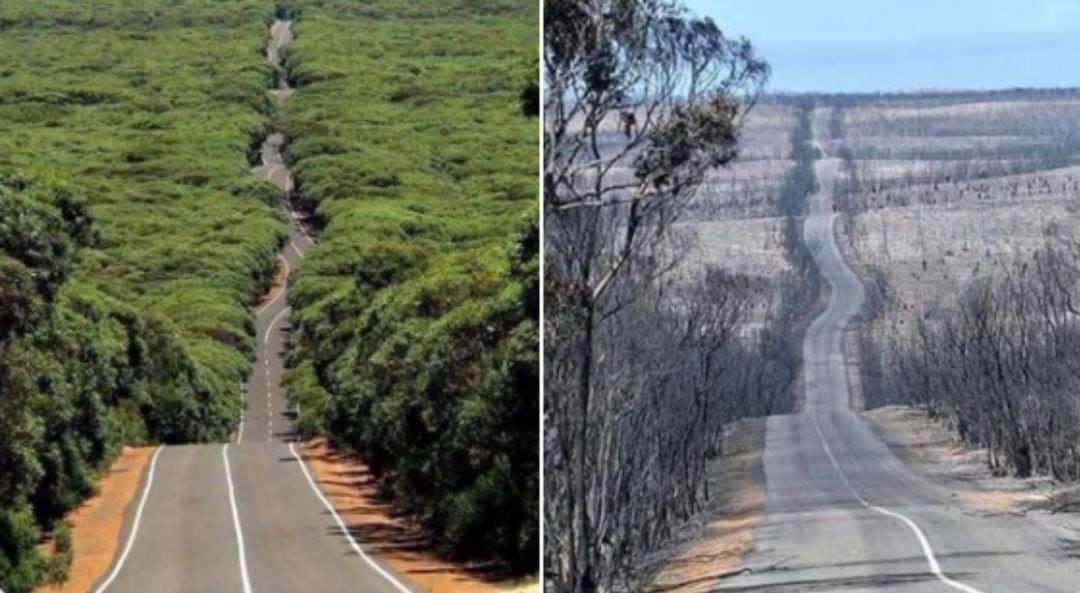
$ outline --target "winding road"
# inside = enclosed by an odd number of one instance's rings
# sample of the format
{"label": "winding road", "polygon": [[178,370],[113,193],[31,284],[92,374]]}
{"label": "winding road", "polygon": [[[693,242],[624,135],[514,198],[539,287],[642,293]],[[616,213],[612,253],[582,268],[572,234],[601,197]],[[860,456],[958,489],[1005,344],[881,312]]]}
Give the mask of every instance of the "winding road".
{"label": "winding road", "polygon": [[[411,593],[404,579],[365,553],[320,490],[295,448],[293,422],[281,383],[289,325],[286,285],[256,312],[258,351],[252,374],[242,389],[245,412],[234,443],[159,447],[143,477],[139,495],[126,516],[121,549],[106,574],[91,590],[97,593],[333,593],[361,591],[372,593]],[[293,181],[281,155],[284,137],[274,133],[263,143],[261,164],[251,170],[254,177],[272,182],[288,195]],[[302,218],[290,208],[289,239],[279,255],[286,274],[315,242],[302,226]],[[281,48],[292,40],[291,23],[277,20],[271,29],[266,58],[279,63]],[[285,84],[271,92],[284,101],[293,91]]]}
{"label": "winding road", "polygon": [[763,462],[767,481],[766,517],[754,532],[755,550],[744,560],[742,574],[724,581],[717,591],[799,592],[814,591],[934,593],[1072,593],[1080,590],[1080,566],[1076,559],[1075,534],[1039,517],[979,514],[958,505],[944,487],[912,473],[879,438],[868,421],[850,410],[843,338],[849,322],[860,310],[864,297],[862,284],[846,263],[836,241],[832,196],[841,160],[827,157],[821,144],[814,141],[823,156],[814,163],[820,190],[812,197],[803,237],[831,291],[828,306],[811,324],[804,339],[805,400],[801,414],[769,417]]}

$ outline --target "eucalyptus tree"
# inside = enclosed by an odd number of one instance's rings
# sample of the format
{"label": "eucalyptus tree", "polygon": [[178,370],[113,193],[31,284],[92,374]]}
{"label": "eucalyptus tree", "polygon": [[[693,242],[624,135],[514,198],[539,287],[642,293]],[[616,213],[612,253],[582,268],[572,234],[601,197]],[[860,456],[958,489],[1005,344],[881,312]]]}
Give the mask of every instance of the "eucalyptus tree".
{"label": "eucalyptus tree", "polygon": [[[547,553],[553,586],[559,591],[586,592],[604,588],[599,570],[609,571],[616,559],[602,556],[599,546],[601,521],[620,521],[590,508],[590,490],[598,484],[595,473],[604,470],[597,457],[615,426],[603,414],[613,408],[596,409],[597,391],[604,385],[614,393],[638,388],[600,377],[601,368],[614,369],[611,359],[627,352],[600,352],[602,337],[620,315],[641,308],[635,301],[648,294],[675,263],[680,249],[670,241],[672,227],[708,169],[728,164],[736,155],[739,124],[758,94],[769,71],[746,40],[729,39],[712,20],[696,18],[672,0],[545,0],[544,195],[546,274],[545,366],[547,495]],[[658,332],[656,348],[665,345]]]}

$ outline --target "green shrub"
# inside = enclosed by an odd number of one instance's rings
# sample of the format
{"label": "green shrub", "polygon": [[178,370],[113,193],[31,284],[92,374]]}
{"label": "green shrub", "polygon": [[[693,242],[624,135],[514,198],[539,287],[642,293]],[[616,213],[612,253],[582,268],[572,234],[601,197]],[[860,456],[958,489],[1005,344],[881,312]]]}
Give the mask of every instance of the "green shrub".
{"label": "green shrub", "polygon": [[227,438],[240,416],[237,386],[247,373],[254,344],[251,305],[271,280],[278,245],[285,238],[280,192],[249,177],[253,149],[265,135],[272,104],[265,90],[277,73],[260,55],[273,5],[265,1],[127,0],[0,2],[0,53],[14,60],[0,84],[0,510],[0,589],[25,592],[44,578],[63,579],[70,554],[64,551],[65,527],[56,527],[57,552],[47,564],[34,548],[41,530],[92,492],[95,476],[128,443],[211,441]]}
{"label": "green shrub", "polygon": [[297,177],[300,203],[313,209],[324,227],[319,243],[296,269],[290,293],[295,338],[288,381],[290,397],[300,403],[303,432],[325,431],[334,441],[357,449],[401,505],[420,516],[437,540],[456,556],[502,559],[513,571],[535,571],[538,552],[538,365],[537,121],[522,114],[522,67],[536,59],[536,4],[523,0],[492,2],[379,0],[367,3],[291,0],[284,9],[302,13],[286,63],[289,78],[303,87],[278,113],[289,141],[286,157]]}
{"label": "green shrub", "polygon": [[45,580],[47,584],[57,585],[66,582],[68,578],[73,556],[70,525],[62,521],[56,524],[52,533],[53,541],[53,552],[49,558]]}
{"label": "green shrub", "polygon": [[6,593],[27,593],[35,587],[45,573],[48,564],[36,548],[40,536],[40,532],[34,520],[32,511],[26,505],[16,507],[0,509],[0,573],[4,579],[3,588]]}

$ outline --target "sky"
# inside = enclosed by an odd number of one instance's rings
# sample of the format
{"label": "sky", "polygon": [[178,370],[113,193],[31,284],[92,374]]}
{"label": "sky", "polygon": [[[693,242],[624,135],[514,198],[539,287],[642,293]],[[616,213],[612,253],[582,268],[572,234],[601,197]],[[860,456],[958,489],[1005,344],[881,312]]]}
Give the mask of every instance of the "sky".
{"label": "sky", "polygon": [[699,16],[711,16],[728,35],[748,37],[773,69],[768,90],[840,92],[987,89],[1022,87],[1080,87],[1080,0],[683,0]]}

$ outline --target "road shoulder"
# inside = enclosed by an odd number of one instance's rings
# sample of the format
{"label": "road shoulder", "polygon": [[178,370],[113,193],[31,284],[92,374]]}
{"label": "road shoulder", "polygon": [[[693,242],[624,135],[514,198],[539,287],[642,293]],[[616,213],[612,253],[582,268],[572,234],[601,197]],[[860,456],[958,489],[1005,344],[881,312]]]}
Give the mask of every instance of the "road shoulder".
{"label": "road shoulder", "polygon": [[35,589],[35,593],[84,593],[106,573],[119,549],[127,511],[139,492],[145,469],[155,451],[155,447],[125,447],[120,455],[107,472],[103,472],[97,483],[96,494],[66,516],[64,520],[71,526],[72,540],[72,562],[68,580],[60,585],[43,585]]}
{"label": "road shoulder", "polygon": [[353,532],[359,535],[358,541],[366,551],[374,555],[396,572],[407,577],[417,590],[429,593],[540,593],[539,583],[514,582],[483,575],[483,567],[450,561],[439,556],[428,543],[418,526],[393,511],[393,507],[379,496],[377,483],[366,466],[357,457],[330,447],[324,439],[312,439],[302,444],[300,450],[304,460],[324,494]]}
{"label": "road shoulder", "polygon": [[733,422],[725,430],[722,455],[709,464],[709,488],[713,496],[705,512],[683,531],[686,535],[682,542],[661,553],[657,562],[661,567],[648,590],[652,592],[703,593],[713,590],[720,579],[739,573],[744,558],[753,548],[753,531],[764,517],[766,494],[766,481],[763,462],[767,418],[754,418]]}
{"label": "road shoulder", "polygon": [[1063,501],[1076,496],[1076,487],[1063,485],[1047,477],[1018,478],[994,475],[988,467],[985,450],[968,447],[960,441],[942,420],[931,418],[925,411],[907,406],[887,406],[862,413],[879,436],[899,458],[915,472],[946,488],[954,499],[963,506],[984,513],[1025,514],[1030,511],[1053,509]]}

